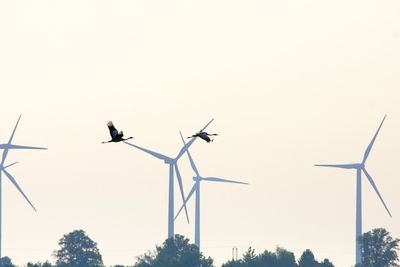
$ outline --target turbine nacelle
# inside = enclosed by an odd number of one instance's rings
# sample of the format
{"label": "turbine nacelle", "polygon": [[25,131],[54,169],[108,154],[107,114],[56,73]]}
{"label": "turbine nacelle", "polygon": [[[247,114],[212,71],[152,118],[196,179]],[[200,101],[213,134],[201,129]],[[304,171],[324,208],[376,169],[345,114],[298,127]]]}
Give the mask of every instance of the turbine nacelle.
{"label": "turbine nacelle", "polygon": [[199,177],[196,176],[192,177],[193,181],[196,182],[200,182],[202,179],[202,177]]}
{"label": "turbine nacelle", "polygon": [[177,162],[176,159],[165,159],[164,162],[166,164],[175,164]]}

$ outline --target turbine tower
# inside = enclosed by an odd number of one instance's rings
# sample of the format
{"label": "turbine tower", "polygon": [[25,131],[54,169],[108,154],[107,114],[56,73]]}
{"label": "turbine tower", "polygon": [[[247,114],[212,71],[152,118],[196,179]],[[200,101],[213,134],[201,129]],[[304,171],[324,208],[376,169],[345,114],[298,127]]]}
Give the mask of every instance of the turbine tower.
{"label": "turbine tower", "polygon": [[366,149],[362,160],[360,163],[346,164],[317,164],[314,166],[323,167],[329,167],[347,169],[355,169],[356,171],[357,182],[356,183],[356,240],[355,244],[356,254],[356,264],[361,264],[361,248],[358,239],[362,234],[362,204],[361,200],[362,198],[361,189],[362,191],[361,182],[362,182],[361,177],[363,172],[376,193],[391,218],[392,216],[377,187],[374,181],[370,175],[367,171],[365,165],[374,143],[386,117],[385,115],[377,131],[369,144]]}
{"label": "turbine tower", "polygon": [[[202,177],[199,172],[188,149],[187,148],[186,152],[188,156],[191,166],[196,176],[192,178],[195,182],[190,192],[184,201],[182,206],[175,217],[175,220],[190,199],[193,194],[196,193],[195,198],[195,244],[200,251],[200,229],[201,231],[200,224],[200,185],[201,181],[216,182],[243,184],[247,185],[248,183],[241,182],[230,180],[214,177]],[[180,133],[182,140],[185,146],[185,141],[181,133]]]}
{"label": "turbine tower", "polygon": [[5,165],[6,158],[10,149],[35,149],[44,150],[48,148],[24,146],[11,144],[21,117],[20,115],[15,126],[13,131],[9,139],[8,143],[4,144],[0,144],[0,149],[3,149],[2,157],[0,165],[0,260],[2,256],[2,174],[3,172],[6,176],[22,195],[32,208],[36,211],[36,209],[21,188],[18,184],[16,180],[6,169],[7,168],[17,163],[16,162],[9,165]]}
{"label": "turbine tower", "polygon": [[[168,212],[168,238],[172,238],[174,235],[174,171],[175,171],[180,189],[180,193],[183,201],[184,201],[184,192],[183,187],[182,180],[177,163],[179,159],[191,145],[196,139],[196,137],[191,139],[188,143],[183,146],[176,157],[172,158],[167,156],[144,148],[128,142],[124,141],[126,144],[136,148],[156,158],[163,160],[165,164],[169,165],[169,191]],[[212,119],[199,131],[204,131],[214,119]],[[187,220],[189,223],[189,218],[187,212],[186,205],[184,205]]]}

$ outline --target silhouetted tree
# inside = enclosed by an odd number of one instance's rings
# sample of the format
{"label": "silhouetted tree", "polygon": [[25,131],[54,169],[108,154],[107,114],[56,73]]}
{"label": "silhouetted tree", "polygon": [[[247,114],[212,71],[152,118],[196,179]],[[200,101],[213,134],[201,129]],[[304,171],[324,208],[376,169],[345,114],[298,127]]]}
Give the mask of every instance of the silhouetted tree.
{"label": "silhouetted tree", "polygon": [[97,244],[87,236],[83,230],[77,230],[65,235],[60,239],[59,243],[60,249],[54,252],[55,257],[57,266],[64,267],[99,267],[103,266],[102,257],[97,247]]}
{"label": "silhouetted tree", "polygon": [[321,267],[334,267],[333,263],[328,260],[329,259],[323,259],[325,260],[318,265]]}
{"label": "silhouetted tree", "polygon": [[266,250],[261,254],[256,254],[254,249],[250,246],[247,251],[243,254],[243,258],[239,260],[232,260],[227,262],[222,265],[222,267],[262,267],[266,266],[269,267],[273,267],[277,266],[277,261],[276,254],[272,252],[270,252]]}
{"label": "silhouetted tree", "polygon": [[319,265],[319,264],[315,259],[314,255],[311,251],[311,250],[308,249],[304,251],[300,258],[298,266],[301,267],[318,267]]}
{"label": "silhouetted tree", "polygon": [[277,266],[277,257],[275,253],[266,250],[261,254],[259,256],[259,261],[261,262],[262,266]]}
{"label": "silhouetted tree", "polygon": [[295,258],[294,253],[293,253],[282,248],[278,247],[276,250],[277,262],[277,267],[297,267],[297,264]]}
{"label": "silhouetted tree", "polygon": [[229,261],[223,264],[222,267],[334,267],[334,265],[327,259],[319,263],[315,258],[313,253],[308,249],[303,253],[297,265],[295,258],[293,253],[282,248],[278,247],[275,252],[271,252],[266,250],[260,254],[256,254],[253,248],[250,247],[243,255],[242,259],[234,261]]}
{"label": "silhouetted tree", "polygon": [[0,266],[3,267],[15,267],[15,265],[13,265],[11,259],[9,257],[5,256],[5,257],[0,258]]}
{"label": "silhouetted tree", "polygon": [[400,239],[393,239],[390,235],[388,231],[382,228],[378,228],[363,234],[359,239],[358,239],[361,245],[362,259],[362,267],[384,267],[399,266],[397,263],[398,259],[397,250],[399,249],[399,245]]}
{"label": "silhouetted tree", "polygon": [[42,263],[38,262],[39,263],[33,263],[29,262],[27,265],[27,267],[52,267],[54,266],[50,263],[46,261],[47,262]]}
{"label": "silhouetted tree", "polygon": [[200,267],[198,266],[207,267],[213,267],[213,261],[210,257],[206,258],[203,255],[199,250],[194,244],[190,244],[188,239],[180,235],[175,235],[175,238],[170,238],[165,241],[162,246],[156,246],[156,250],[153,252],[149,252],[137,258],[137,262],[133,267]]}
{"label": "silhouetted tree", "polygon": [[229,261],[225,263],[220,267],[242,267],[243,265],[242,261],[240,260],[229,260]]}
{"label": "silhouetted tree", "polygon": [[247,251],[244,253],[243,258],[241,262],[242,262],[242,266],[247,267],[257,267],[258,259],[257,255],[252,247],[249,247]]}

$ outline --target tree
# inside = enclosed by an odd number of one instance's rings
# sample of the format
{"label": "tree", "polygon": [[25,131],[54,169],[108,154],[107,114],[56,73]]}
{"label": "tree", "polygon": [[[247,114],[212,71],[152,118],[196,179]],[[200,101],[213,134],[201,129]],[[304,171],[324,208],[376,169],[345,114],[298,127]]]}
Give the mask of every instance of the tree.
{"label": "tree", "polygon": [[259,255],[259,260],[261,264],[261,266],[277,266],[277,258],[276,253],[265,250],[262,254]]}
{"label": "tree", "polygon": [[362,267],[384,267],[399,266],[397,263],[398,259],[397,250],[399,250],[399,245],[400,239],[393,239],[390,235],[388,231],[382,228],[378,228],[363,234],[358,240],[361,246],[362,262]]}
{"label": "tree", "polygon": [[278,247],[275,252],[271,252],[267,250],[260,254],[256,254],[254,250],[250,247],[243,255],[242,259],[234,261],[229,261],[223,264],[222,267],[335,267],[328,259],[324,259],[324,261],[319,263],[315,258],[313,253],[308,249],[304,251],[297,265],[294,254],[291,252],[282,248]]}
{"label": "tree", "polygon": [[323,259],[325,260],[318,265],[321,267],[334,267],[333,263],[328,260],[329,259]]}
{"label": "tree", "polygon": [[220,267],[242,267],[243,265],[242,261],[240,260],[229,260],[229,261],[225,263]]}
{"label": "tree", "polygon": [[50,264],[52,263],[50,263],[46,261],[47,262],[41,263],[42,262],[34,263],[29,262],[27,265],[27,267],[52,267],[54,266]]}
{"label": "tree", "polygon": [[243,260],[240,262],[242,262],[242,266],[251,267],[256,267],[258,262],[258,258],[256,252],[255,254],[255,250],[251,247],[250,246],[243,256]]}
{"label": "tree", "polygon": [[298,266],[301,267],[316,267],[319,265],[317,261],[315,259],[314,254],[310,251],[312,250],[306,249],[301,256],[299,262]]}
{"label": "tree", "polygon": [[210,257],[206,258],[199,250],[194,244],[190,244],[188,239],[180,235],[175,235],[175,238],[170,238],[165,241],[162,246],[156,246],[156,250],[153,252],[149,252],[137,258],[137,262],[133,267],[200,267],[198,266],[207,267],[213,267],[213,261]]}
{"label": "tree", "polygon": [[3,267],[15,267],[15,265],[13,265],[11,259],[8,257],[3,257],[1,258],[0,259],[0,266]]}
{"label": "tree", "polygon": [[104,266],[102,261],[102,257],[99,251],[95,242],[89,238],[83,230],[77,230],[65,235],[60,239],[59,243],[60,249],[54,252],[55,257],[57,266],[64,267],[99,267]]}
{"label": "tree", "polygon": [[276,250],[277,260],[277,267],[297,267],[297,264],[295,258],[294,253],[291,252],[282,248],[278,247]]}

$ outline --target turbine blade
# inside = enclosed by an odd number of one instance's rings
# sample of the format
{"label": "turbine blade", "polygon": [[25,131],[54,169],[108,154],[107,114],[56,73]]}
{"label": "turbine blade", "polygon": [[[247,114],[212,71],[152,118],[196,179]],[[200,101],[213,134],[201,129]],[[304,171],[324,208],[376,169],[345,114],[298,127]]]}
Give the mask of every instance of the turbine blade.
{"label": "turbine blade", "polygon": [[13,138],[15,133],[21,117],[23,115],[20,115],[14,128],[9,140],[8,144],[11,144]]}
{"label": "turbine blade", "polygon": [[372,178],[369,174],[365,168],[362,169],[364,173],[367,177],[370,183],[374,189],[375,191],[382,203],[388,213],[390,217],[392,217],[391,213],[388,208],[381,195],[377,187]]}
{"label": "turbine blade", "polygon": [[189,225],[189,218],[186,205],[185,203],[185,199],[183,185],[182,180],[179,169],[177,163],[174,164],[176,173],[181,195],[183,203],[183,207],[184,207],[187,220],[187,221]]}
{"label": "turbine blade", "polygon": [[0,144],[0,149],[25,149],[42,150],[47,150],[47,148],[41,147],[37,147],[25,146],[9,144]]}
{"label": "turbine blade", "polygon": [[242,182],[231,180],[221,178],[213,177],[204,177],[206,178],[201,178],[201,180],[217,182],[221,182],[232,183],[248,185],[248,183]]}
{"label": "turbine blade", "polygon": [[[6,168],[7,168],[12,166],[18,163],[19,162],[15,162],[6,166],[3,167]],[[1,170],[0,172],[1,174]]]}
{"label": "turbine blade", "polygon": [[133,144],[126,141],[123,141],[124,143],[128,145],[136,148],[140,150],[157,158],[166,161],[171,161],[172,159],[166,156],[159,153],[155,152],[152,151],[141,147]]}
{"label": "turbine blade", "polygon": [[313,166],[322,167],[330,167],[337,168],[350,169],[354,169],[358,167],[360,165],[356,164],[316,164]]}
{"label": "turbine blade", "polygon": [[195,192],[196,188],[198,182],[196,182],[193,186],[191,190],[188,195],[184,201],[184,202],[181,207],[177,213],[175,217],[175,219],[177,218],[184,207],[188,202],[193,194]]}
{"label": "turbine blade", "polygon": [[373,145],[383,124],[385,120],[386,116],[387,115],[385,115],[377,131],[372,139],[370,143],[366,149],[362,163],[365,163],[371,151]]}
{"label": "turbine blade", "polygon": [[205,130],[211,123],[214,119],[212,119],[199,131],[201,132]]}
{"label": "turbine blade", "polygon": [[[21,115],[20,115],[15,126],[11,135],[8,142],[8,145],[10,145],[14,136],[18,125],[21,117]],[[2,157],[1,165],[4,165],[5,160],[7,156],[9,149],[10,148],[5,148],[7,149],[4,149]]]}
{"label": "turbine blade", "polygon": [[[189,151],[190,150],[186,150],[191,166],[197,177],[200,177],[200,175],[198,170],[193,160]],[[186,144],[186,143],[183,136],[181,132],[180,131],[180,135],[182,140],[184,144],[185,146]]]}
{"label": "turbine blade", "polygon": [[14,177],[3,168],[3,171],[9,179],[18,190],[23,196],[33,209],[36,211],[36,209],[28,198],[22,190],[16,181]]}
{"label": "turbine blade", "polygon": [[188,143],[184,145],[178,154],[178,156],[176,158],[177,161],[187,150],[197,138],[198,137],[193,137]]}

